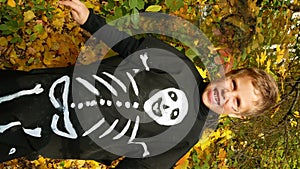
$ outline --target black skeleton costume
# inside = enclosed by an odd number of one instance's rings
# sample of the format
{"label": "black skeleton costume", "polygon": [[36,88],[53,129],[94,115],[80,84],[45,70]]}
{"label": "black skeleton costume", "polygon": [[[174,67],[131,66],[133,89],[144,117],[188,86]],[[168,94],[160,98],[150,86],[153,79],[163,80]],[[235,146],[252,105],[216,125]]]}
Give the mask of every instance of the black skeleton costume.
{"label": "black skeleton costume", "polygon": [[[0,162],[23,156],[35,158],[38,154],[52,158],[63,158],[92,159],[107,164],[121,156],[126,156],[116,168],[171,168],[198,140],[208,112],[202,102],[194,102],[201,99],[201,94],[207,85],[202,79],[191,61],[175,49],[159,40],[149,37],[138,40],[132,37],[128,37],[112,47],[119,55],[85,66],[72,66],[64,68],[33,70],[29,72],[13,71],[4,70],[0,71],[1,84],[0,91]],[[91,12],[88,20],[82,27],[93,34],[106,23],[104,19]],[[103,41],[129,35],[112,28],[100,36]]]}

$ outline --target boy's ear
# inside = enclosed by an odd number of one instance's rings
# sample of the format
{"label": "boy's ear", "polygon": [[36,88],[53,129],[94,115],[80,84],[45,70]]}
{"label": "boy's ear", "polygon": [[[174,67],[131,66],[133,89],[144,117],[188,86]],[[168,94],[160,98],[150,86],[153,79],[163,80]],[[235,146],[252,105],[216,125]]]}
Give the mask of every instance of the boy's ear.
{"label": "boy's ear", "polygon": [[248,117],[244,116],[235,114],[228,114],[229,117],[237,118],[242,119],[246,119]]}

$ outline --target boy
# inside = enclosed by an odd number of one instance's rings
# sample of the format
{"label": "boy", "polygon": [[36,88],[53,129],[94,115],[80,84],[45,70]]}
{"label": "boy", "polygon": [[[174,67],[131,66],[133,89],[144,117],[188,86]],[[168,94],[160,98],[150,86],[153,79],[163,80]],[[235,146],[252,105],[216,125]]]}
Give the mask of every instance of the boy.
{"label": "boy", "polygon": [[[209,110],[213,111],[219,114],[227,114],[232,117],[243,118],[261,113],[275,102],[277,95],[277,88],[273,79],[263,71],[256,69],[244,69],[230,72],[224,80],[205,84],[190,60],[175,49],[164,43],[154,38],[147,38],[139,40],[129,37],[112,47],[119,55],[88,66],[73,66],[65,68],[34,70],[30,72],[0,71],[1,76],[4,80],[0,90],[0,160],[4,161],[23,156],[33,156],[37,153],[49,158],[69,158],[92,159],[107,164],[121,156],[126,156],[116,168],[170,168],[198,141]],[[59,2],[62,4],[71,7],[74,19],[84,28],[93,34],[105,24],[105,20],[86,8],[79,0]],[[112,39],[117,36],[128,37],[125,33],[112,29],[103,34],[102,40]]]}

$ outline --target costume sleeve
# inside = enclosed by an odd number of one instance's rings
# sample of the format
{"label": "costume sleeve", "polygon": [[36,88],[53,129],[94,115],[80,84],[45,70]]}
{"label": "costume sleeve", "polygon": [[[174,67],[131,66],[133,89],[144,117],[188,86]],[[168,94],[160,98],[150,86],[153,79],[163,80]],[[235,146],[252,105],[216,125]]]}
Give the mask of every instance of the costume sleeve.
{"label": "costume sleeve", "polygon": [[200,134],[206,119],[206,110],[202,110],[204,111],[197,119],[195,123],[185,138],[176,145],[171,149],[162,154],[156,155],[157,156],[148,157],[140,159],[126,158],[122,160],[116,168],[117,169],[139,168],[148,169],[170,169],[174,167],[177,161],[187,153],[198,141],[201,135]]}
{"label": "costume sleeve", "polygon": [[[90,8],[90,13],[88,19],[81,27],[86,30],[92,34],[97,38],[98,38],[104,42],[116,52],[121,56],[125,57],[135,52],[142,40],[143,39],[139,40],[135,38],[124,32],[120,31],[114,27],[112,26],[107,25],[105,18],[101,17],[102,16],[96,15]],[[101,29],[101,31],[97,30]]]}

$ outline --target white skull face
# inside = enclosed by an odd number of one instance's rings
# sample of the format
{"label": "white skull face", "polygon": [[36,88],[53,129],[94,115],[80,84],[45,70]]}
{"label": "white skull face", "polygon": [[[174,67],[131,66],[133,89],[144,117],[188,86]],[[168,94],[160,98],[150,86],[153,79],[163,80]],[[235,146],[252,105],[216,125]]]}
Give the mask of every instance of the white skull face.
{"label": "white skull face", "polygon": [[156,93],[149,99],[145,102],[144,107],[144,111],[155,121],[159,124],[162,125],[169,126],[177,124],[181,122],[187,114],[188,110],[188,101],[186,96],[184,92],[175,88],[167,88]]}

